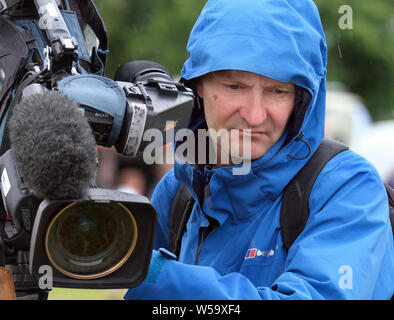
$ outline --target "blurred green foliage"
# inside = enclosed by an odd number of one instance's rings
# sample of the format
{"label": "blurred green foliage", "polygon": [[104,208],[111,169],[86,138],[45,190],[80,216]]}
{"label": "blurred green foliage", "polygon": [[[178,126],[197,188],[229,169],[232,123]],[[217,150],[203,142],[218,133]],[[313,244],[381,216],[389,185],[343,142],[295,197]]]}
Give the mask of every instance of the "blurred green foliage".
{"label": "blurred green foliage", "polygon": [[[315,0],[320,12],[322,22],[326,35],[328,47],[328,58],[327,77],[329,81],[339,81],[345,84],[350,91],[357,93],[362,97],[371,114],[375,120],[390,119],[394,118],[394,0],[381,0],[371,1],[349,0],[345,2],[341,0]],[[339,8],[346,4],[352,8],[353,18],[353,24],[352,29],[342,29],[339,25],[339,19],[347,13],[339,13]]]}
{"label": "blurred green foliage", "polygon": [[[343,82],[349,90],[360,95],[363,99],[375,120],[389,119],[393,118],[394,102],[394,0],[361,1],[357,0],[314,0],[319,9],[328,44],[328,80]],[[109,39],[109,56],[107,62],[106,75],[112,78],[119,64],[138,59],[155,61],[163,65],[174,75],[178,75],[187,56],[186,46],[189,32],[207,0],[95,0],[96,5],[106,25]],[[348,15],[348,11],[338,12],[342,5],[349,5],[352,10],[352,29],[341,28],[339,22]],[[349,24],[351,20],[345,19],[345,23]]]}
{"label": "blurred green foliage", "polygon": [[96,5],[105,23],[108,35],[110,52],[107,61],[106,76],[112,77],[119,65],[132,60],[151,60],[159,63],[166,67],[173,75],[178,75],[187,56],[186,46],[189,34],[195,21],[206,1],[195,0],[94,0]]}

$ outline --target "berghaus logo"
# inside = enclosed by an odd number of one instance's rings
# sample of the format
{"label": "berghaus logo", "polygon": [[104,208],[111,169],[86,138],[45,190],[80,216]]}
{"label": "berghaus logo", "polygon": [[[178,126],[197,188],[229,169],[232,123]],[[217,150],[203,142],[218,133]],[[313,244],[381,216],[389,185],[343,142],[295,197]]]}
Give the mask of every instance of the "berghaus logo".
{"label": "berghaus logo", "polygon": [[271,249],[266,251],[262,251],[256,248],[254,248],[248,249],[245,255],[245,259],[250,259],[255,258],[261,256],[265,257],[269,257],[274,255],[276,250],[278,249],[278,245],[276,245],[275,249]]}
{"label": "berghaus logo", "polygon": [[248,249],[246,255],[245,254],[245,259],[248,259],[255,258],[257,250],[258,249],[254,248],[252,249]]}

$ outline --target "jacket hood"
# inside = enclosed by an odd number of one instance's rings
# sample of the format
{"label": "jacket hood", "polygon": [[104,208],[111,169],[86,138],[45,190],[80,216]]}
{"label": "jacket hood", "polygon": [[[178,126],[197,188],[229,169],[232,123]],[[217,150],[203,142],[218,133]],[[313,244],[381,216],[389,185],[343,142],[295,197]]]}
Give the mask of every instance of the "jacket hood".
{"label": "jacket hood", "polygon": [[297,85],[304,87],[314,92],[319,89],[320,78],[326,75],[326,43],[317,8],[311,0],[262,0],[257,2],[252,0],[209,0],[205,6],[195,24],[190,35],[187,47],[189,58],[185,63],[181,74],[182,78],[189,80],[213,71],[230,69],[254,72],[281,81],[290,81]]}
{"label": "jacket hood", "polygon": [[[227,183],[235,184],[244,183],[253,184],[253,177],[258,178],[258,187],[262,190],[264,195],[271,194],[273,198],[280,193],[287,184],[302,167],[321,142],[324,134],[326,87],[326,70],[327,50],[325,38],[318,11],[312,0],[210,0],[204,7],[191,32],[187,47],[189,57],[182,68],[181,81],[191,85],[195,79],[210,72],[229,69],[253,72],[282,82],[291,82],[308,93],[309,99],[302,99],[295,107],[295,117],[291,121],[298,122],[297,131],[288,142],[284,136],[262,157],[252,162],[251,171],[248,175],[235,179],[231,178],[231,167],[216,168],[214,172],[221,183],[221,187]],[[175,171],[176,177],[191,187],[196,184],[191,167],[176,160]],[[215,188],[215,174],[211,176],[211,189]],[[198,123],[191,123],[191,127],[196,127]]]}

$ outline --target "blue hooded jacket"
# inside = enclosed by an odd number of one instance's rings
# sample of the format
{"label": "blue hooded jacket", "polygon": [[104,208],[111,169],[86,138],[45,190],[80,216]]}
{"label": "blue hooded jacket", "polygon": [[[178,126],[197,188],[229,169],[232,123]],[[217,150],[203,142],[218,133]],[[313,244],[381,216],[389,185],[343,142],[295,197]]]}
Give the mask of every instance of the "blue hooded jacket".
{"label": "blue hooded jacket", "polygon": [[[341,153],[329,162],[316,180],[309,201],[310,215],[304,230],[287,253],[283,245],[280,231],[279,216],[284,188],[308,160],[305,156],[308,152],[306,144],[295,138],[302,133],[314,153],[324,136],[326,80],[326,43],[317,8],[311,0],[210,0],[206,4],[191,33],[188,45],[189,59],[185,62],[182,72],[183,81],[188,81],[213,71],[230,69],[249,71],[284,82],[289,81],[309,92],[309,98],[306,110],[296,115],[297,133],[288,140],[287,131],[265,155],[251,163],[249,174],[234,176],[231,167],[207,167],[202,171],[193,165],[176,160],[174,168],[158,184],[151,200],[159,215],[155,246],[148,275],[143,283],[127,292],[125,299],[389,299],[394,292],[394,256],[392,231],[389,220],[387,196],[382,182],[375,168],[364,159],[350,150]],[[181,252],[178,261],[167,252],[169,236],[169,217],[172,201],[181,181],[196,200],[182,240]],[[199,242],[200,228],[207,227],[214,218],[219,226],[212,230],[203,243]],[[210,196],[199,204],[196,187],[209,182]],[[198,265],[194,264],[199,249]]]}

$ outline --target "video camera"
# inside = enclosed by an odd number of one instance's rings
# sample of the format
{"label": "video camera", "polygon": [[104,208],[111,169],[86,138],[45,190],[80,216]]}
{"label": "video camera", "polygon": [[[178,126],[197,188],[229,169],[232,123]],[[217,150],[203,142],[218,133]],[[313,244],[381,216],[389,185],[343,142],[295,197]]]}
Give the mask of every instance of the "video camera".
{"label": "video camera", "polygon": [[[103,76],[107,51],[107,43],[105,27],[92,0],[0,0],[0,7],[0,140],[0,167],[2,202],[0,206],[0,263],[12,270],[17,295],[37,294],[45,298],[46,291],[39,288],[42,266],[49,266],[53,273],[53,286],[73,288],[131,288],[143,281],[148,270],[154,239],[156,220],[156,212],[146,197],[92,186],[86,193],[77,198],[65,199],[51,199],[39,197],[32,191],[15,162],[7,125],[14,107],[29,97],[51,91],[56,91],[78,103],[81,117],[88,121],[97,145],[116,148],[117,152],[123,155],[133,157],[142,152],[149,142],[143,140],[144,132],[150,129],[160,130],[164,137],[173,137],[177,130],[188,126],[194,99],[193,92],[182,84],[174,82],[169,72],[162,65],[147,61],[133,61],[120,66],[113,80]],[[168,121],[173,121],[173,125],[168,127]],[[164,144],[172,142],[163,140]]]}

